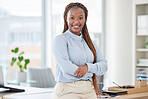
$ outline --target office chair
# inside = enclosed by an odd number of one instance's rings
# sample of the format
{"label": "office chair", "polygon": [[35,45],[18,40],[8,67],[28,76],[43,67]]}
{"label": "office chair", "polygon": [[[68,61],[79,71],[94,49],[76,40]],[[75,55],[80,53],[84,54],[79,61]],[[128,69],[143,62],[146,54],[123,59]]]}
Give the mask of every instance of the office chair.
{"label": "office chair", "polygon": [[97,76],[98,84],[100,94],[102,94],[102,90],[104,86],[103,81],[104,83],[103,79],[104,81],[104,75],[100,75],[102,76]]}
{"label": "office chair", "polygon": [[50,68],[28,68],[28,80],[34,80],[37,82],[34,84],[32,84],[32,87],[47,88],[54,87],[55,85],[55,80],[52,72]]}

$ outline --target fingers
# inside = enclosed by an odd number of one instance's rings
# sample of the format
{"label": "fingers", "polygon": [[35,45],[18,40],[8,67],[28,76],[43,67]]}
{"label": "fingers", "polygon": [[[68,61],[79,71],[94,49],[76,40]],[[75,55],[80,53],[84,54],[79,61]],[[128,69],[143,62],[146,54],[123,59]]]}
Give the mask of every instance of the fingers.
{"label": "fingers", "polygon": [[77,66],[79,67],[74,74],[76,76],[77,73],[77,77],[83,77],[88,71],[88,67],[84,65],[85,66],[79,65]]}
{"label": "fingers", "polygon": [[76,76],[77,73],[77,77],[83,77],[83,70],[82,72],[81,68],[78,68],[74,74]]}
{"label": "fingers", "polygon": [[83,73],[82,72],[78,72],[77,77],[83,77]]}
{"label": "fingers", "polygon": [[84,75],[83,70],[82,72],[81,68],[78,68],[74,74],[76,76],[77,73],[77,77],[83,77]]}
{"label": "fingers", "polygon": [[[79,77],[83,77],[85,75],[81,74],[80,73]],[[78,76],[77,75],[77,77],[78,77]]]}
{"label": "fingers", "polygon": [[77,73],[79,73],[80,69],[79,67],[74,74],[76,76]]}

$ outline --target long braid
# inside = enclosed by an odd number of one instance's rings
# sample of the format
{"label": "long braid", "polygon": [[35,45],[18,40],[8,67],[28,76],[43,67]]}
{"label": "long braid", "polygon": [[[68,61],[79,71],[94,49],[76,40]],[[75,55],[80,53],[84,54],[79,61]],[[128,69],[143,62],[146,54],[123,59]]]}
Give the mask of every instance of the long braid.
{"label": "long braid", "polygon": [[[74,7],[78,7],[82,9],[83,9],[83,10],[85,14],[85,18],[87,21],[88,11],[87,9],[83,4],[79,3],[70,3],[70,4],[66,6],[64,13],[64,25],[63,34],[67,29],[68,31],[68,25],[66,19],[67,21],[67,14],[70,9]],[[87,27],[86,23],[85,23],[83,28],[82,29],[82,34],[84,39],[92,52],[94,56],[94,60],[93,63],[95,63],[97,58],[96,53],[95,47],[94,46],[90,38]],[[94,88],[96,92],[97,95],[99,95],[98,85],[96,76],[97,75],[93,74],[93,78],[92,76]]]}

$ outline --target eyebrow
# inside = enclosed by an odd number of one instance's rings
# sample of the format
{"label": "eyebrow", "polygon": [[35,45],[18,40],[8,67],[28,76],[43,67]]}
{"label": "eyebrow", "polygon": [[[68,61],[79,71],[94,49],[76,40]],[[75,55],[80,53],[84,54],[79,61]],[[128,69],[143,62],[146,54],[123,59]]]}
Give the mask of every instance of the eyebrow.
{"label": "eyebrow", "polygon": [[[69,16],[73,16],[75,15],[71,15]],[[84,15],[79,15],[82,16]]]}

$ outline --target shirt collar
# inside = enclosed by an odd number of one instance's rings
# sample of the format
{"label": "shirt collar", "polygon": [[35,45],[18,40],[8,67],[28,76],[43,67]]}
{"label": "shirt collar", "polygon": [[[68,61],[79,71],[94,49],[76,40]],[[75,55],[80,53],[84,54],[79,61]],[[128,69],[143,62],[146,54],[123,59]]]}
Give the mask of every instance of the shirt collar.
{"label": "shirt collar", "polygon": [[68,29],[66,32],[70,37],[76,40],[82,41],[83,37],[81,32],[80,31],[80,36],[77,35],[73,33]]}

